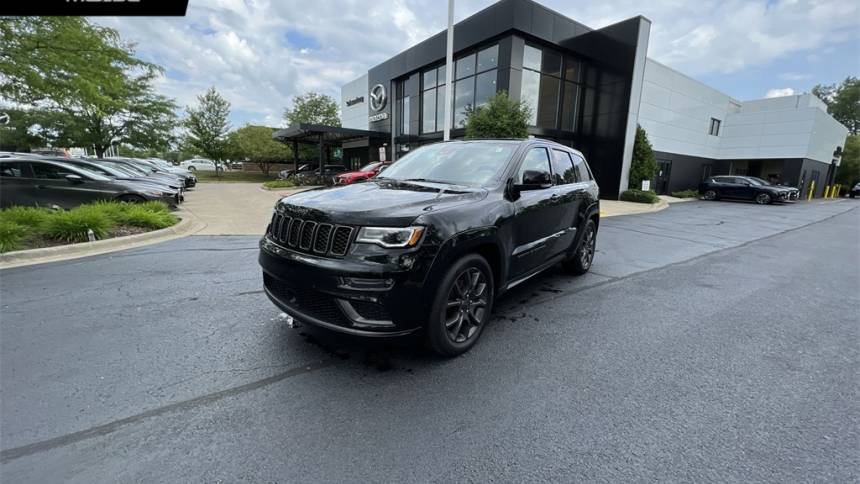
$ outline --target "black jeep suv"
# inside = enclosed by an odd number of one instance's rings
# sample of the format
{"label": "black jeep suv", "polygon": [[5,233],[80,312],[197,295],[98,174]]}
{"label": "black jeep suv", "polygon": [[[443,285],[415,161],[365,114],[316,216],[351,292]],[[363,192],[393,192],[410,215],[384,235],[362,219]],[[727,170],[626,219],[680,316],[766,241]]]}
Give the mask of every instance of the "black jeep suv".
{"label": "black jeep suv", "polygon": [[559,262],[576,275],[587,272],[592,263],[599,220],[598,188],[581,153],[550,141],[532,140],[491,140],[446,142],[420,147],[397,161],[382,174],[366,183],[311,190],[285,197],[276,204],[272,220],[260,244],[265,292],[278,307],[299,321],[358,336],[387,337],[406,335],[424,329],[431,347],[440,354],[452,356],[466,351],[475,343],[489,319],[495,297]]}

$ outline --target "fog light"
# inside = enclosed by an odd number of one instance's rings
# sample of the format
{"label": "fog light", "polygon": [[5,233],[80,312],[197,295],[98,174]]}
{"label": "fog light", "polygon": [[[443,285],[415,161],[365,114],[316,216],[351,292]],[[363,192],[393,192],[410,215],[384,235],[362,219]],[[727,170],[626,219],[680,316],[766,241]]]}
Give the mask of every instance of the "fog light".
{"label": "fog light", "polygon": [[371,291],[374,290],[389,290],[393,285],[395,280],[388,278],[384,279],[370,278],[344,277],[340,277],[340,286],[347,289]]}

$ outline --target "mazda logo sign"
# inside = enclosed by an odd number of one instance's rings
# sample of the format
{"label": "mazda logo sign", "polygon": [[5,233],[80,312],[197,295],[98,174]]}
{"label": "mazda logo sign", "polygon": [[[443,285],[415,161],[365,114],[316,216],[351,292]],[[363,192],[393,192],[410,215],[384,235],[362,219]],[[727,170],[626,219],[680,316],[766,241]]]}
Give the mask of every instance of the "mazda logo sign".
{"label": "mazda logo sign", "polygon": [[370,101],[370,107],[375,111],[380,111],[385,108],[387,99],[385,88],[382,84],[376,84],[371,90],[369,95]]}

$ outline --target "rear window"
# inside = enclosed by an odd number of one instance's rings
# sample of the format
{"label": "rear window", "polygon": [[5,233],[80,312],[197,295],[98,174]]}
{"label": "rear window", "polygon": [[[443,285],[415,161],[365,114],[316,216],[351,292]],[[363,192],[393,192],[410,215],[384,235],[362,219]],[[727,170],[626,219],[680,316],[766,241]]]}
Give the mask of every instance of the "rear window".
{"label": "rear window", "polygon": [[572,156],[577,175],[577,178],[579,182],[590,181],[592,178],[590,172],[584,159],[579,155],[574,153],[570,156]]}
{"label": "rear window", "polygon": [[26,176],[26,167],[24,162],[0,162],[0,177],[11,178],[22,178]]}

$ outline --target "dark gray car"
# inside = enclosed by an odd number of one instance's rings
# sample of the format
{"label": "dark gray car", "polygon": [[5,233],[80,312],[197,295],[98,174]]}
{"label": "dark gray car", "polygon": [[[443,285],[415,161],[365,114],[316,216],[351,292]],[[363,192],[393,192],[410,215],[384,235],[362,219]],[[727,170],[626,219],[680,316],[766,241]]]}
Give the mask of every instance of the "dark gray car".
{"label": "dark gray car", "polygon": [[19,157],[19,158],[0,158],[0,206],[7,207],[15,205],[72,208],[82,204],[103,200],[113,200],[131,202],[158,200],[171,204],[174,200],[170,193],[157,189],[111,179],[95,172],[60,162]]}

